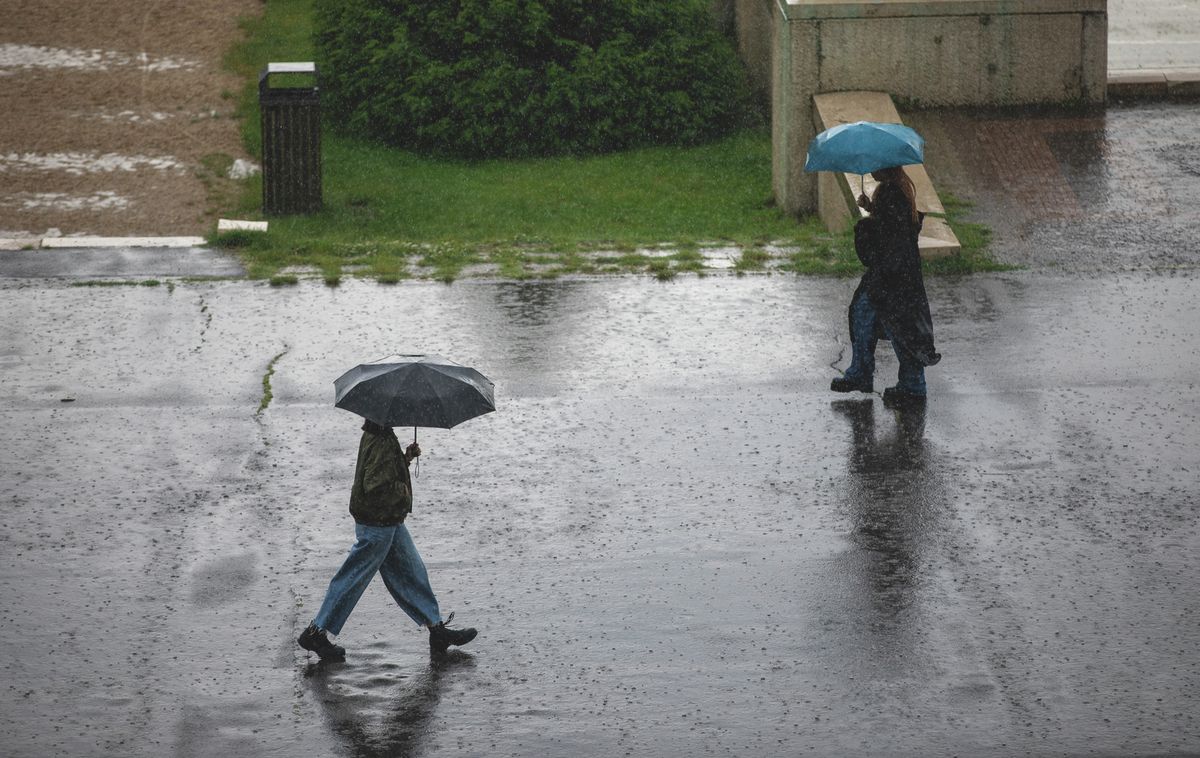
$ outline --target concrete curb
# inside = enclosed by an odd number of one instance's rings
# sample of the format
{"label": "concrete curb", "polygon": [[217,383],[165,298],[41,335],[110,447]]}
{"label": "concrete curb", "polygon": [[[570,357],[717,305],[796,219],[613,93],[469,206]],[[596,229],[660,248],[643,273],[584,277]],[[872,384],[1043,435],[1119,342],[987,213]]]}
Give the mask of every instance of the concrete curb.
{"label": "concrete curb", "polygon": [[109,237],[81,236],[79,237],[41,237],[19,238],[0,238],[0,251],[8,251],[32,249],[114,248],[174,248],[197,247],[207,244],[205,238],[193,236],[131,237]]}
{"label": "concrete curb", "polygon": [[1111,99],[1119,100],[1128,99],[1162,99],[1179,100],[1200,98],[1200,69],[1194,70],[1122,70],[1110,71],[1107,80],[1107,96]]}

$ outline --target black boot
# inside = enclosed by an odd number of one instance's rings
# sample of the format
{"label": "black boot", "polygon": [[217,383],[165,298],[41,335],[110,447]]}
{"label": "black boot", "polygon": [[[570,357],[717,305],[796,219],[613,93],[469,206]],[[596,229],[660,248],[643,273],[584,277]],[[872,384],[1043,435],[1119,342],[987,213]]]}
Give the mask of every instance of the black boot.
{"label": "black boot", "polygon": [[870,380],[864,381],[843,376],[833,379],[831,383],[831,390],[835,392],[847,393],[856,391],[864,393],[873,393],[873,382]]}
{"label": "black boot", "polygon": [[451,645],[459,646],[467,644],[477,636],[477,630],[473,628],[459,629],[450,629],[445,625],[453,619],[454,615],[452,612],[445,620],[429,627],[429,641],[431,654],[438,655],[444,654]]}
{"label": "black boot", "polygon": [[314,624],[310,624],[298,638],[298,644],[306,650],[317,653],[321,659],[344,660],[345,656],[345,649],[332,643],[328,638],[325,631],[318,629]]}
{"label": "black boot", "polygon": [[909,409],[924,408],[926,404],[926,396],[907,392],[897,387],[889,387],[884,389],[883,398],[885,407],[893,409]]}

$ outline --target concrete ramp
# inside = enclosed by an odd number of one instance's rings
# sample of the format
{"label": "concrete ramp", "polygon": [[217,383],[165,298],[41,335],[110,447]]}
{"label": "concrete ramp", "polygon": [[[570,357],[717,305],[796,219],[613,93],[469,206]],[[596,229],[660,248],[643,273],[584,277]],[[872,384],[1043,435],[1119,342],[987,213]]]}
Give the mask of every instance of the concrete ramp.
{"label": "concrete ramp", "polygon": [[[903,124],[889,94],[883,92],[852,91],[814,95],[813,123],[818,132],[842,124],[863,120],[884,123]],[[933,259],[958,254],[961,248],[958,240],[944,219],[945,211],[924,167],[920,164],[904,167],[916,189],[918,210],[926,214],[919,243],[922,259]],[[838,174],[819,171],[817,189],[819,214],[829,231],[842,231],[851,220],[867,215],[857,204],[855,199],[862,191],[870,195],[877,183],[868,175],[864,178],[856,174]]]}

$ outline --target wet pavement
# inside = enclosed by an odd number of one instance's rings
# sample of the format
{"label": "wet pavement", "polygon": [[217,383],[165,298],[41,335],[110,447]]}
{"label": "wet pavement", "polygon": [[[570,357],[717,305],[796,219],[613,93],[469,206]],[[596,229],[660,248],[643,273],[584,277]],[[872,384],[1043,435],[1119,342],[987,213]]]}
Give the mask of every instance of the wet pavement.
{"label": "wet pavement", "polygon": [[39,279],[62,278],[94,281],[109,278],[123,280],[133,277],[187,278],[192,277],[245,277],[244,267],[235,259],[221,251],[204,247],[152,248],[112,247],[89,249],[79,248],[0,251],[0,276],[11,278]]}
{"label": "wet pavement", "polygon": [[1022,267],[1085,271],[1165,269],[1200,265],[1200,244],[1195,243],[1200,223],[1200,206],[1193,200],[1200,192],[1200,103],[1113,104],[1102,110],[931,111],[904,113],[905,120],[927,138],[926,166],[939,191],[974,204],[968,217],[985,224],[995,232],[989,253],[998,260]]}
{"label": "wet pavement", "polygon": [[[943,364],[930,371],[932,399],[925,414],[887,411],[877,396],[835,397],[825,388],[845,359],[844,308],[855,281],[782,276],[490,283],[270,287],[252,282],[189,282],[174,287],[78,288],[58,280],[2,279],[0,469],[0,614],[8,642],[0,651],[0,741],[6,755],[256,756],[265,755],[1179,755],[1200,752],[1200,652],[1196,432],[1200,281],[1189,269],[1072,275],[1040,271],[930,281]],[[430,665],[425,638],[374,583],[341,635],[348,662],[323,666],[293,645],[353,538],[346,506],[358,436],[355,417],[332,408],[332,380],[353,363],[404,349],[437,352],[479,367],[497,383],[498,411],[449,431],[425,430],[412,528],[444,607],[482,634],[444,664]],[[263,377],[275,357],[272,402],[259,414]],[[880,349],[880,387],[895,374],[895,360]]]}

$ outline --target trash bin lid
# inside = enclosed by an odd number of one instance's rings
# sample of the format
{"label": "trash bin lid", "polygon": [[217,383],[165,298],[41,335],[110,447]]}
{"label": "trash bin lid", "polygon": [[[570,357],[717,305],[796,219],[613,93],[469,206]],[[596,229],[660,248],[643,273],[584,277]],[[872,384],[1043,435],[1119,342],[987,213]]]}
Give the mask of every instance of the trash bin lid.
{"label": "trash bin lid", "polygon": [[[306,99],[315,99],[318,90],[317,81],[317,69],[314,62],[269,62],[261,71],[259,81],[259,88],[260,100],[268,98],[285,100]],[[270,76],[280,74],[308,74],[312,76],[312,81],[311,85],[276,88],[270,86]]]}
{"label": "trash bin lid", "polygon": [[279,73],[316,73],[316,67],[314,62],[269,62],[265,68],[264,75]]}

